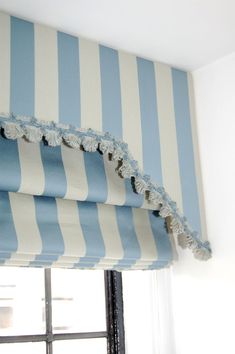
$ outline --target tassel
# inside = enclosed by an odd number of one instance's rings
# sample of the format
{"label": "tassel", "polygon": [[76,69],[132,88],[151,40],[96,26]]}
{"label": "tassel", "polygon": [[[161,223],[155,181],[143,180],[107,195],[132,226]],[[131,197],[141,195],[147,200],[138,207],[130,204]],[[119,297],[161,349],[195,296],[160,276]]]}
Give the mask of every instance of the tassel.
{"label": "tassel", "polygon": [[165,218],[171,215],[172,214],[172,210],[170,206],[168,204],[164,203],[163,204],[160,208],[160,209],[159,213],[161,217]]}
{"label": "tassel", "polygon": [[143,179],[139,178],[135,178],[135,188],[137,193],[140,194],[144,194],[148,187],[148,185]]}
{"label": "tassel", "polygon": [[62,138],[59,132],[52,130],[45,130],[45,139],[47,140],[48,144],[48,145],[53,147],[61,145],[62,141]]}
{"label": "tassel", "polygon": [[115,147],[115,148],[112,154],[112,160],[114,161],[118,161],[122,159],[124,155],[124,153],[122,149],[118,147]]}
{"label": "tassel", "polygon": [[4,130],[4,134],[7,139],[11,139],[16,140],[14,139],[21,138],[24,134],[24,132],[20,125],[13,123],[8,122],[3,125]]}
{"label": "tassel", "polygon": [[104,140],[102,139],[99,145],[99,147],[102,152],[102,153],[106,154],[113,153],[114,149],[113,143],[110,141]]}
{"label": "tassel", "polygon": [[95,152],[98,148],[98,143],[94,137],[91,137],[87,136],[89,137],[84,137],[82,140],[82,145],[85,151],[90,152]]}
{"label": "tassel", "polygon": [[131,165],[127,162],[125,162],[127,161],[123,162],[121,166],[118,170],[119,172],[123,178],[131,178],[133,175],[134,170],[133,169]]}
{"label": "tassel", "polygon": [[72,148],[80,148],[81,142],[81,138],[80,138],[74,134],[65,134],[63,138],[63,139],[68,146]]}
{"label": "tassel", "polygon": [[30,142],[36,143],[41,141],[43,136],[41,129],[33,126],[26,125],[25,128],[25,135],[26,139]]}

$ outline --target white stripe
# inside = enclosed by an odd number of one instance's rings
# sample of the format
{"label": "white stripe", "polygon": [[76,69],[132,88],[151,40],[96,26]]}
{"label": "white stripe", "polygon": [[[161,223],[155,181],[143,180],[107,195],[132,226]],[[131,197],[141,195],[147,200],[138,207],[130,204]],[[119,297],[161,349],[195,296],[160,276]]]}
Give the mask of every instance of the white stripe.
{"label": "white stripe", "polygon": [[62,261],[63,263],[63,258],[68,256],[75,257],[81,257],[85,255],[86,251],[86,247],[85,242],[80,223],[78,211],[78,207],[76,201],[69,200],[65,200],[58,198],[56,198],[57,209],[59,225],[63,236],[64,244],[64,252],[63,256],[59,257],[57,261],[58,262]]}
{"label": "white stripe", "polygon": [[10,41],[10,16],[4,13],[0,13],[0,112],[9,113],[10,109]]}
{"label": "white stripe", "polygon": [[53,265],[58,264],[65,264],[72,265],[72,266],[76,263],[80,261],[80,259],[77,255],[77,257],[71,256],[65,256],[63,255],[59,257],[58,260],[56,260],[53,264]]}
{"label": "white stripe", "polygon": [[152,264],[153,261],[157,260],[157,252],[156,245],[152,231],[151,224],[150,225],[149,215],[148,211],[143,209],[137,208],[132,208],[134,225],[141,251],[141,256],[140,260],[135,263],[134,266],[135,267],[142,264],[148,265]]}
{"label": "white stripe", "polygon": [[81,150],[77,149],[70,148],[63,144],[61,147],[61,151],[64,168],[66,176],[67,184],[67,189],[65,197],[66,199],[81,200],[86,200],[88,193],[88,186],[84,161],[84,154]]}
{"label": "white stripe", "polygon": [[132,265],[128,270],[128,271],[131,270],[148,270],[149,269],[149,265],[144,266],[140,265]]}
{"label": "white stripe", "polygon": [[155,63],[156,88],[157,94],[159,127],[161,151],[161,156],[163,180],[163,184],[172,199],[176,201],[181,213],[183,210],[182,195],[180,177],[179,167],[178,152],[176,130],[174,111],[172,82],[171,73],[171,68],[167,65],[159,63]]}
{"label": "white stripe", "polygon": [[128,143],[130,151],[134,157],[139,163],[140,168],[143,169],[143,163],[142,140],[141,125],[140,104],[139,100],[138,79],[136,57],[130,54],[119,51],[119,56],[120,77],[121,89],[122,111],[123,118],[122,122],[123,132],[123,140]]}
{"label": "white stripe", "polygon": [[106,259],[114,260],[113,264],[117,263],[117,259],[118,260],[123,258],[124,253],[117,223],[116,211],[114,206],[110,205],[101,204],[97,203],[99,223],[101,230],[105,246],[105,257],[99,263],[105,262],[105,258]]}
{"label": "white stripe", "polygon": [[115,261],[115,263],[111,264],[97,264],[95,267],[95,269],[102,270],[110,270],[115,269],[115,268],[114,264],[118,263]]}
{"label": "white stripe", "polygon": [[[28,262],[34,260],[36,255],[41,253],[42,249],[42,242],[36,219],[35,205],[33,196],[22,194],[9,192],[9,197],[12,213],[12,215],[17,236],[18,244],[17,252],[12,254],[9,264],[14,263],[14,260],[18,261],[22,259]],[[8,261],[6,261],[4,265],[8,265]],[[20,256],[25,253],[24,257]]]}
{"label": "white stripe", "polygon": [[105,171],[107,184],[108,194],[106,202],[106,204],[124,205],[126,196],[125,193],[125,180],[119,176],[117,172],[115,171],[117,167],[117,162],[111,161],[109,161],[108,155],[104,154],[103,157]]}
{"label": "white stripe", "polygon": [[4,261],[4,266],[22,267],[26,267],[30,266],[31,261],[35,260],[33,259],[35,258],[27,260],[26,261],[23,257],[23,259],[17,258],[15,259],[15,257],[18,257],[18,255],[15,255],[14,258],[14,259],[10,259],[5,262]]}
{"label": "white stripe", "polygon": [[81,100],[81,126],[84,128],[91,128],[102,132],[102,117],[101,94],[100,64],[99,61],[99,48],[98,44],[84,39],[80,39],[79,42],[80,69],[80,78]]}
{"label": "white stripe", "polygon": [[188,81],[188,87],[189,97],[190,111],[191,125],[193,144],[194,157],[196,174],[197,187],[198,191],[200,217],[201,221],[201,231],[202,237],[203,239],[207,239],[207,229],[206,222],[205,205],[203,189],[202,178],[201,168],[200,161],[199,146],[197,132],[197,126],[195,114],[194,90],[193,87],[193,79],[191,73],[187,73]]}
{"label": "white stripe", "polygon": [[21,183],[20,187],[19,192],[26,193],[34,195],[40,195],[43,193],[45,185],[45,178],[43,166],[41,158],[40,148],[40,144],[26,142],[24,139],[17,139],[19,155],[20,162],[21,172]]}
{"label": "white stripe", "polygon": [[35,41],[35,115],[38,119],[58,121],[58,63],[57,40],[57,31],[47,27],[36,24],[34,25]]}
{"label": "white stripe", "polygon": [[59,268],[74,269],[74,264],[72,263],[68,263],[70,264],[66,263],[60,262],[55,261],[51,267],[53,268],[54,267]]}

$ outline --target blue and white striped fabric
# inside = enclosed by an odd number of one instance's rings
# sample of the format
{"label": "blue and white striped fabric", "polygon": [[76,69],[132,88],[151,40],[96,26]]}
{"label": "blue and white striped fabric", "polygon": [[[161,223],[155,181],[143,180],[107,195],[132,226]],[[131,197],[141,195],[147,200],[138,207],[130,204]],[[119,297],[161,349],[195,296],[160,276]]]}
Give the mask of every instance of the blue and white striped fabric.
{"label": "blue and white striped fabric", "polygon": [[26,266],[63,267],[70,268],[123,269],[156,269],[169,265],[172,259],[172,246],[167,233],[164,219],[154,216],[152,212],[142,209],[138,209],[124,206],[120,207],[90,202],[80,202],[49,197],[33,196],[10,192],[0,192],[0,221],[1,225],[0,238],[0,261],[1,265]]}
{"label": "blue and white striped fabric", "polygon": [[126,181],[118,176],[115,170],[118,165],[118,161],[109,161],[108,155],[101,155],[98,151],[91,153],[85,153],[79,149],[73,149],[64,144],[52,148],[42,142],[38,143],[30,143],[23,139],[9,140],[0,135],[0,151],[1,155],[0,164],[0,190],[8,192],[19,192],[24,194],[37,195],[75,200],[103,203],[114,205],[125,205],[133,207],[139,207],[143,206],[148,209],[155,209],[149,204],[145,203],[143,196],[134,193],[131,187],[131,181]]}
{"label": "blue and white striped fabric", "polygon": [[[143,170],[152,177],[153,182],[165,187],[172,199],[176,201],[180,211],[187,216],[189,223],[199,234],[206,238],[206,231],[194,115],[192,82],[189,74],[160,63],[154,62],[83,39],[60,32],[54,29],[22,20],[0,12],[0,112],[23,116],[33,116],[40,120],[47,120],[62,124],[69,124],[75,127],[105,131],[128,143],[129,149]],[[33,262],[46,262],[39,257],[49,255],[50,246],[43,235],[46,231],[42,224],[52,225],[47,221],[40,221],[38,216],[46,212],[45,202],[40,204],[40,200],[48,200],[48,208],[54,206],[52,228],[55,239],[62,240],[53,261],[48,258],[48,264],[66,264],[68,252],[65,233],[74,235],[65,216],[61,216],[61,209],[70,210],[75,225],[80,225],[80,239],[85,241],[80,246],[83,251],[75,257],[88,257],[89,241],[83,233],[86,228],[79,220],[81,205],[91,205],[105,245],[105,253],[99,256],[96,265],[104,266],[108,228],[115,230],[118,252],[119,265],[113,260],[115,267],[126,266],[125,258],[130,267],[138,267],[147,259],[138,235],[140,227],[133,224],[134,214],[148,215],[147,221],[150,239],[155,240],[156,235],[152,233],[152,212],[146,209],[151,207],[145,203],[142,196],[134,194],[130,182],[118,178],[115,172],[115,162],[111,162],[97,152],[89,154],[61,145],[52,149],[41,143],[30,144],[21,139],[10,141],[0,138],[0,183],[2,215],[9,215],[8,227],[12,230],[11,235],[12,243],[10,249],[15,251],[0,250],[2,262],[12,263],[12,251],[19,255],[28,253],[19,239],[20,220],[24,216],[17,216],[14,207],[20,212],[19,199],[23,198],[28,201],[28,212],[33,233],[38,241],[34,240],[35,252],[29,256],[30,260],[22,260],[22,264]],[[132,232],[134,239],[139,241],[139,254],[136,247],[135,257],[137,263],[133,263],[133,254],[128,253],[126,244],[122,243],[123,229],[117,226],[101,226],[102,213],[97,211],[109,209],[116,224],[122,215],[117,211],[125,206],[132,217]],[[151,266],[153,260],[156,267],[169,263],[173,259],[168,235],[162,242],[169,242],[164,253],[159,236],[154,259],[148,260],[146,267]],[[160,218],[154,218],[155,222],[163,223]],[[160,234],[167,233],[162,225]],[[14,197],[18,202],[14,204]]]}
{"label": "blue and white striped fabric", "polygon": [[[24,266],[40,266],[47,267],[52,266],[73,268],[124,269],[154,269],[164,267],[172,261],[172,246],[166,227],[165,220],[161,218],[153,211],[154,207],[147,203],[130,188],[126,189],[124,181],[115,171],[117,162],[108,161],[108,157],[97,152],[88,153],[77,149],[72,149],[63,145],[56,147],[47,146],[43,143],[30,143],[22,139],[12,141],[0,135],[0,152],[2,157],[0,164],[0,263],[5,265]],[[131,180],[126,181],[131,185]]]}

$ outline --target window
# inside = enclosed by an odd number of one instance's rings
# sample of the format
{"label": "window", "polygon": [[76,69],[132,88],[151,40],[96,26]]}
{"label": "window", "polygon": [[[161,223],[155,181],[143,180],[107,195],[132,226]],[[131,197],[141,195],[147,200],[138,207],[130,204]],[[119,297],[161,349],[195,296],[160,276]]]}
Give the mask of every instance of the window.
{"label": "window", "polygon": [[112,271],[67,270],[59,269],[8,268],[3,266],[0,270],[0,349],[2,353],[7,354],[23,353],[28,354],[63,354],[67,352],[71,354],[75,353],[92,354],[125,354],[124,343],[123,309],[122,296],[122,281],[120,273]]}

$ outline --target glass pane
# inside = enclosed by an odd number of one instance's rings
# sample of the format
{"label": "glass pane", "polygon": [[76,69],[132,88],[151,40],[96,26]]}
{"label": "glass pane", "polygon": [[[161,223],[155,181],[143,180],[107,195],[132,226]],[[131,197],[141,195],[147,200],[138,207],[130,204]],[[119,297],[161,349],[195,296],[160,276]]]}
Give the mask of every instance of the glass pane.
{"label": "glass pane", "polygon": [[53,326],[54,332],[81,332],[102,331],[106,330],[105,297],[104,275],[103,271],[70,270],[56,269],[52,269],[52,306]]}
{"label": "glass pane", "polygon": [[4,344],[0,344],[0,352],[4,354],[45,354],[46,352],[46,346],[44,342],[39,342],[41,343],[22,343]]}
{"label": "glass pane", "polygon": [[24,334],[37,334],[45,332],[44,297],[44,274],[42,269],[12,268],[0,267],[0,336]]}
{"label": "glass pane", "polygon": [[67,341],[58,341],[54,342],[53,347],[53,354],[63,354],[67,353],[72,354],[79,354],[77,353],[86,354],[107,354],[107,342],[105,338],[101,338],[97,339],[83,339]]}

